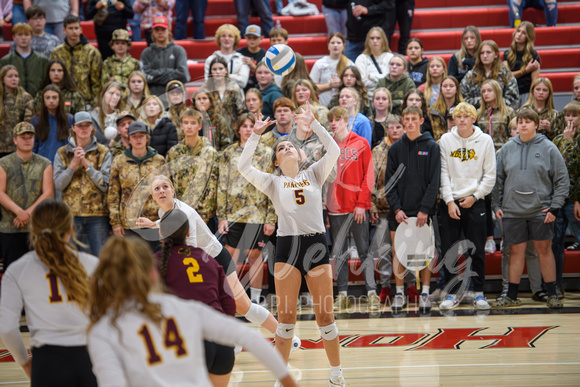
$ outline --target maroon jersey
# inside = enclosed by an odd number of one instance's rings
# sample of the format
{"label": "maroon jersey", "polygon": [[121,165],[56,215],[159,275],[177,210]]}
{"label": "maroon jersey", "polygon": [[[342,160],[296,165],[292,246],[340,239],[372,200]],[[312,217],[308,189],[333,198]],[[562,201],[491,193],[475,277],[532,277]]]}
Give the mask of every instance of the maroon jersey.
{"label": "maroon jersey", "polygon": [[[170,258],[168,262],[165,281],[168,289],[175,295],[183,299],[197,300],[221,312],[231,316],[235,316],[235,301],[232,296],[232,292],[227,282],[224,270],[215,260],[201,249],[186,245],[177,245],[172,248]],[[154,255],[159,268],[162,260],[161,250]]]}

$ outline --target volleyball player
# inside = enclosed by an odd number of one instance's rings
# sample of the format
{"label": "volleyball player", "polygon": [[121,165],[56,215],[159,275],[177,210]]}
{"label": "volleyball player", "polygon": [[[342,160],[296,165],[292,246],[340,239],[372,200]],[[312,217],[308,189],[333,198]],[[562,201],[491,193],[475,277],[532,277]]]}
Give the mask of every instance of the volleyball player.
{"label": "volleyball player", "polygon": [[313,301],[313,306],[327,356],[331,366],[331,375],[328,386],[346,386],[340,365],[339,340],[338,329],[334,321],[332,285],[332,274],[322,213],[322,186],[336,163],[340,152],[339,148],[327,131],[315,118],[308,103],[302,113],[294,116],[295,120],[303,120],[311,127],[327,150],[326,156],[305,170],[300,170],[300,156],[297,146],[285,139],[278,139],[274,145],[274,163],[282,172],[281,176],[262,172],[251,166],[252,159],[261,135],[270,124],[275,123],[268,118],[264,121],[261,114],[256,121],[254,131],[248,140],[237,165],[241,174],[271,199],[278,215],[277,247],[276,251],[275,276],[279,322],[276,334],[276,346],[287,361],[291,350],[291,340],[295,330],[297,302],[302,276],[305,276]]}
{"label": "volleyball player", "polygon": [[[2,296],[0,300],[0,337],[15,360],[30,378],[32,386],[98,386],[93,371],[87,348],[86,328],[89,322],[82,309],[89,297],[88,279],[98,264],[97,258],[89,254],[78,252],[75,245],[70,242],[73,231],[73,215],[67,205],[58,200],[46,200],[38,205],[32,213],[30,237],[34,249],[9,266],[2,279]],[[26,314],[27,324],[30,329],[30,338],[32,358],[30,358],[19,332],[21,311],[24,306]]]}
{"label": "volleyball player", "polygon": [[211,385],[205,365],[203,339],[226,345],[240,344],[249,350],[281,380],[284,386],[297,386],[280,356],[264,338],[239,322],[199,302],[182,300],[174,296],[160,293],[161,284],[152,254],[146,243],[136,238],[123,238],[114,236],[106,243],[101,252],[99,264],[90,282],[89,311],[90,324],[88,332],[89,350],[99,385],[148,386],[154,385],[173,386],[182,385],[205,386]]}

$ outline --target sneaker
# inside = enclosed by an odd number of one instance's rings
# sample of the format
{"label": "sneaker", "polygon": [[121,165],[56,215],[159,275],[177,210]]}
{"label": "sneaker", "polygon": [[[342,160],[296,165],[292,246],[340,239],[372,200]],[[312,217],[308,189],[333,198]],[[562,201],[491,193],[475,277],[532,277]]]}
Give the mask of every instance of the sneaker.
{"label": "sneaker", "polygon": [[406,302],[405,297],[402,293],[397,293],[394,298],[392,302],[391,307],[392,311],[396,313],[400,311],[406,306]]}
{"label": "sneaker", "polygon": [[549,296],[547,302],[547,306],[551,309],[559,309],[563,308],[563,304],[561,300],[556,296]]}
{"label": "sneaker", "polygon": [[496,252],[497,250],[495,241],[492,239],[488,240],[486,240],[484,249],[486,254],[492,254]]}
{"label": "sneaker", "polygon": [[419,305],[419,310],[422,312],[429,312],[431,309],[431,301],[429,297],[430,296],[425,293],[424,293],[420,296]]}
{"label": "sneaker", "polygon": [[381,302],[378,295],[377,296],[376,292],[372,292],[368,297],[369,308],[372,310],[379,310],[381,307]]}
{"label": "sneaker", "polygon": [[473,302],[474,306],[479,310],[487,310],[491,309],[491,307],[485,297],[481,295],[478,295]]}
{"label": "sneaker", "polygon": [[508,297],[507,294],[505,295],[502,294],[497,298],[495,304],[494,302],[494,307],[510,307],[517,306],[521,305],[521,300],[518,299],[514,300]]}
{"label": "sneaker", "polygon": [[335,377],[331,377],[328,381],[328,386],[331,387],[343,387],[347,385],[345,380],[343,376],[333,376]]}
{"label": "sneaker", "polygon": [[534,301],[541,302],[546,302],[548,301],[548,297],[546,293],[544,291],[540,290],[541,291],[537,291],[532,297],[533,302]]}
{"label": "sneaker", "polygon": [[294,335],[292,340],[291,353],[297,350],[301,347],[301,340],[295,335]]}
{"label": "sneaker", "polygon": [[339,310],[346,309],[351,306],[350,305],[350,301],[348,297],[342,294],[339,294],[336,299],[334,303],[334,310]]}
{"label": "sneaker", "polygon": [[575,243],[568,247],[567,250],[570,251],[575,251],[580,250],[580,242],[575,242]]}
{"label": "sneaker", "polygon": [[463,296],[460,301],[461,304],[470,304],[474,302],[475,298],[476,298],[475,293],[473,290],[469,290],[465,292],[464,292]]}
{"label": "sneaker", "polygon": [[561,299],[565,298],[565,292],[562,286],[558,285],[556,287],[556,292],[559,299]]}
{"label": "sneaker", "polygon": [[452,295],[448,295],[439,305],[439,309],[446,310],[450,310],[456,307],[459,303],[456,298],[456,297]]}
{"label": "sneaker", "polygon": [[390,297],[390,288],[386,286],[382,288],[380,293],[379,295],[379,299],[381,303],[385,303]]}
{"label": "sneaker", "polygon": [[504,289],[501,294],[496,297],[496,301],[498,301],[502,298],[507,296],[507,289]]}

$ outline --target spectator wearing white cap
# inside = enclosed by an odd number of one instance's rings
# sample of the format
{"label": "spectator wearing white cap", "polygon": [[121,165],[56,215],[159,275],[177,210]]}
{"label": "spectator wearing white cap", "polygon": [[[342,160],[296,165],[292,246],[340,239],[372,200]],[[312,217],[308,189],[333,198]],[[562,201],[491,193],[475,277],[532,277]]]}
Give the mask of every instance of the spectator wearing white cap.
{"label": "spectator wearing white cap", "polygon": [[244,89],[245,92],[251,88],[257,88],[258,86],[255,74],[257,63],[261,61],[265,56],[266,50],[260,47],[262,40],[262,29],[256,25],[250,25],[246,28],[244,37],[246,38],[247,47],[240,48],[236,51],[243,55],[242,62],[250,67],[250,74],[247,85]]}

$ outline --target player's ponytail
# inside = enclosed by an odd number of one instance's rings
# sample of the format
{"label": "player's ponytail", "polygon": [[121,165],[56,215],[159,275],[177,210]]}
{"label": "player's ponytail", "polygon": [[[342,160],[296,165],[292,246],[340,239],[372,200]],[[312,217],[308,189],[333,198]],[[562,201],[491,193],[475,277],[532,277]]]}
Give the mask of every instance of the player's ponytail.
{"label": "player's ponytail", "polygon": [[50,199],[42,202],[36,207],[31,216],[31,229],[30,238],[36,253],[40,259],[62,283],[70,300],[76,302],[83,308],[87,301],[89,292],[88,287],[88,276],[84,267],[78,259],[78,252],[75,245],[69,241],[73,233],[73,215],[69,208],[64,202]]}
{"label": "player's ponytail", "polygon": [[153,256],[149,246],[144,242],[136,238],[112,236],[101,251],[99,264],[90,281],[89,308],[90,329],[101,317],[109,312],[112,313],[112,325],[116,326],[116,319],[126,311],[132,309],[144,314],[155,323],[160,323],[162,315],[160,306],[149,301],[148,296],[150,292],[158,289],[157,275]]}
{"label": "player's ponytail", "polygon": [[164,214],[164,215],[160,221],[160,235],[163,240],[162,249],[162,259],[160,265],[160,270],[161,278],[165,281],[167,273],[167,267],[170,259],[173,246],[178,245],[186,244],[185,240],[189,232],[189,221],[185,213],[178,209],[173,209]]}

